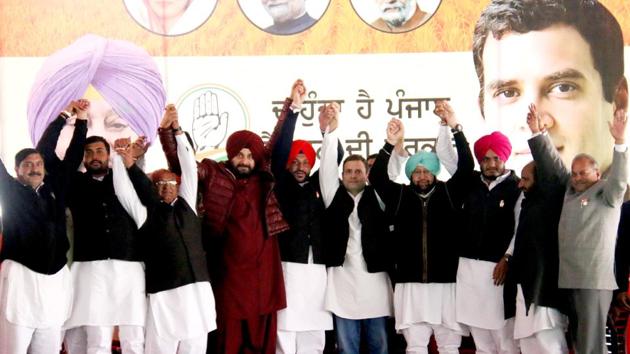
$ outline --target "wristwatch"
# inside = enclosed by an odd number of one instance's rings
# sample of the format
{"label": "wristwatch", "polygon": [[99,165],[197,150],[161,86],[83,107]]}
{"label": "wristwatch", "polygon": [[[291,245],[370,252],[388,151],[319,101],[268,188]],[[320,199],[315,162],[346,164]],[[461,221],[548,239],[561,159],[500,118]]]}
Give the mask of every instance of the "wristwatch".
{"label": "wristwatch", "polygon": [[70,118],[71,116],[72,118],[72,114],[69,112],[65,110],[61,112],[60,111],[60,115],[62,115],[66,120]]}
{"label": "wristwatch", "polygon": [[453,128],[451,130],[452,133],[457,133],[462,131],[463,129],[462,125],[460,124],[458,124]]}

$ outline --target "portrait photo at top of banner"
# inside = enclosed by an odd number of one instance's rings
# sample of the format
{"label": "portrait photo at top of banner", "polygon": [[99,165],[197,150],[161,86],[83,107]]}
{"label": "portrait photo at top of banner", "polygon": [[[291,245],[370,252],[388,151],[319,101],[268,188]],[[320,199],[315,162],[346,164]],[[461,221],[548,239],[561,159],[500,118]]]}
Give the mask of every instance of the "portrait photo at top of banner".
{"label": "portrait photo at top of banner", "polygon": [[565,163],[569,165],[578,153],[587,153],[596,158],[603,172],[612,162],[611,150],[613,143],[608,124],[617,110],[626,109],[628,92],[624,71],[624,46],[622,29],[617,19],[600,1],[557,0],[540,2],[493,0],[484,10],[476,24],[473,40],[473,57],[480,88],[479,105],[487,123],[507,135],[514,144],[515,165],[521,167],[533,159],[527,141],[532,136],[526,121],[529,104],[535,104],[548,133]]}
{"label": "portrait photo at top of banner", "polygon": [[205,23],[210,17],[214,11],[217,1],[215,0],[174,0],[170,1],[152,0],[124,0],[125,6],[129,14],[139,25],[148,30],[159,35],[176,36],[186,34],[195,30]]}
{"label": "portrait photo at top of banner", "polygon": [[[37,143],[47,126],[69,102],[88,95],[92,102],[88,114],[88,136],[98,135],[103,137],[111,143],[117,138],[143,135],[151,142],[156,135],[159,120],[165,107],[166,94],[160,73],[152,57],[143,49],[127,41],[107,39],[93,34],[89,34],[81,37],[69,46],[58,51],[46,59],[38,73],[32,87],[28,101],[27,116],[29,133],[33,144]],[[58,154],[66,149],[72,134],[72,127],[67,124],[62,133],[57,149]],[[94,99],[102,96],[102,100]]]}
{"label": "portrait photo at top of banner", "polygon": [[270,34],[283,35],[290,35],[302,32],[313,26],[324,14],[329,5],[330,0],[237,0],[242,11],[252,24]]}
{"label": "portrait photo at top of banner", "polygon": [[429,20],[437,10],[442,0],[351,0],[352,5],[356,13],[362,20],[373,28],[383,32],[392,33],[402,33],[411,31],[421,26]]}

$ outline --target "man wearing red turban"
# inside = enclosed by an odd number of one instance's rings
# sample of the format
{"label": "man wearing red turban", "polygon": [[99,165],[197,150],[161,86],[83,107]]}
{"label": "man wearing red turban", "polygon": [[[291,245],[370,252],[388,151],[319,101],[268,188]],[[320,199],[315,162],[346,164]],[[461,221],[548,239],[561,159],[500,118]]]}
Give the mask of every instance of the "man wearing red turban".
{"label": "man wearing red turban", "polygon": [[456,285],[456,313],[457,321],[469,326],[478,352],[518,353],[519,351],[513,336],[516,292],[515,284],[505,283],[508,262],[511,256],[513,246],[511,242],[515,229],[514,208],[520,192],[518,188],[518,178],[514,172],[505,168],[505,163],[511,155],[511,144],[507,137],[498,131],[480,138],[474,145],[474,153],[482,171],[471,174],[468,183],[468,195],[464,200],[460,247],[460,254]]}
{"label": "man wearing red turban", "polygon": [[[275,180],[270,170],[271,152],[287,117],[291,112],[293,97],[286,99],[280,116],[269,141],[265,144],[257,134],[244,130],[238,131],[229,136],[226,147],[228,161],[220,163],[206,158],[198,164],[198,173],[203,205],[203,236],[206,244],[210,244],[208,260],[217,309],[218,353],[261,353],[270,354],[276,352],[277,311],[287,306],[277,238],[278,234],[289,229],[283,217],[274,193]],[[159,134],[171,171],[180,174],[180,168],[176,153],[173,128],[161,127]]]}

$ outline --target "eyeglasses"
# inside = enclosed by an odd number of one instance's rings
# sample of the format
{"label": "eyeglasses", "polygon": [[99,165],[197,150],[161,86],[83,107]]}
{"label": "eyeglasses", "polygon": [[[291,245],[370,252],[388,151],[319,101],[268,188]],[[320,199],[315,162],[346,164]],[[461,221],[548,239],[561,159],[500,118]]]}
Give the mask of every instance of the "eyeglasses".
{"label": "eyeglasses", "polygon": [[177,181],[173,180],[163,181],[164,180],[154,183],[159,186],[163,186],[168,185],[175,186],[177,185]]}

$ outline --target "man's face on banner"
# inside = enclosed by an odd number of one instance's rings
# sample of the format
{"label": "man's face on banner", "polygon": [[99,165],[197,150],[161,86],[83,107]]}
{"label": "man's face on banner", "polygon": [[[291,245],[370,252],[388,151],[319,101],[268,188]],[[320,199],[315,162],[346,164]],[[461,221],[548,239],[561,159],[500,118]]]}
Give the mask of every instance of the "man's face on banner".
{"label": "man's face on banner", "polygon": [[582,152],[593,155],[604,169],[610,165],[612,158],[611,149],[613,142],[606,123],[613,118],[613,105],[604,99],[601,76],[595,69],[589,45],[573,27],[558,24],[543,30],[524,33],[505,33],[499,41],[489,34],[483,52],[483,61],[485,84],[483,89],[485,119],[508,136],[514,147],[514,163],[519,167],[531,160],[527,140],[532,136],[525,121],[529,104],[534,102],[547,125],[549,134],[568,167],[575,155]]}
{"label": "man's face on banner", "polygon": [[381,18],[395,27],[401,26],[408,20],[416,5],[416,0],[375,0],[377,6],[379,10]]}
{"label": "man's face on banner", "polygon": [[[133,140],[137,139],[137,135],[132,129],[129,123],[114,112],[110,104],[103,100],[95,100],[90,102],[90,107],[88,111],[88,129],[87,136],[97,135],[104,137],[111,145],[117,138],[125,138],[129,137]],[[65,125],[61,133],[57,146],[56,151],[58,155],[63,157],[71,139],[74,129],[72,120],[70,123]]]}
{"label": "man's face on banner", "polygon": [[172,18],[176,18],[182,15],[190,4],[191,0],[173,0],[169,1],[157,0],[144,0],[145,6],[152,12],[156,15],[162,18],[168,19]]}
{"label": "man's face on banner", "polygon": [[261,0],[263,5],[265,9],[268,13],[273,19],[274,23],[280,23],[284,22],[289,21],[298,17],[305,12],[305,0]]}

